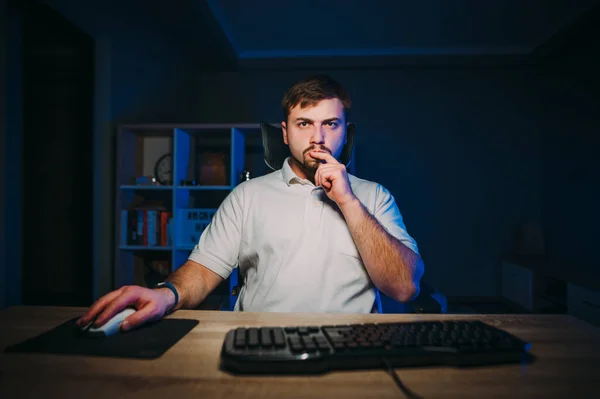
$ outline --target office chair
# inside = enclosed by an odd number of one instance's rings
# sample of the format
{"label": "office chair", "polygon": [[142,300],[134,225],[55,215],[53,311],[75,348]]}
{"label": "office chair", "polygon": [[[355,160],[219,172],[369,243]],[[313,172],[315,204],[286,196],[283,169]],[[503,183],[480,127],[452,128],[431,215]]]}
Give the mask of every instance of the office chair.
{"label": "office chair", "polygon": [[[265,122],[261,122],[261,132],[264,150],[264,161],[269,168],[275,171],[281,169],[284,161],[290,154],[288,146],[284,142],[282,128]],[[414,300],[402,306],[404,313],[446,313],[447,307],[446,300],[442,293],[437,292],[422,282],[420,289],[420,293]],[[350,123],[347,128],[347,141],[343,148],[338,161],[348,167],[352,161],[352,153],[356,128],[354,123]],[[379,314],[385,312],[380,292],[376,289],[376,300]]]}

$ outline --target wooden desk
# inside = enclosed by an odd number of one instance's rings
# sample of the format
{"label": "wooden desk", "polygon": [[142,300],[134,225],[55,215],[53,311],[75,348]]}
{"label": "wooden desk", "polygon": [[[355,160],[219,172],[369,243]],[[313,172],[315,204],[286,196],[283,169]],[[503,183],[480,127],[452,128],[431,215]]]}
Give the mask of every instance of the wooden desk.
{"label": "wooden desk", "polygon": [[[160,358],[155,360],[142,360],[31,354],[0,354],[0,398],[69,398],[74,397],[147,398],[193,398],[197,399],[228,398],[233,399],[266,397],[279,399],[300,397],[305,398],[405,398],[388,374],[380,370],[366,371],[335,372],[320,376],[298,377],[236,377],[218,370],[219,354],[224,335],[229,329],[240,326],[319,324],[479,318],[509,331],[533,343],[532,352],[538,359],[531,365],[509,365],[460,370],[446,367],[397,369],[398,376],[406,386],[424,398],[574,398],[600,398],[600,329],[569,316],[555,315],[492,316],[474,315],[347,315],[248,313],[205,311],[179,311],[169,317],[199,319],[199,325]],[[0,311],[0,349],[38,334],[81,314],[83,308],[17,307]]]}

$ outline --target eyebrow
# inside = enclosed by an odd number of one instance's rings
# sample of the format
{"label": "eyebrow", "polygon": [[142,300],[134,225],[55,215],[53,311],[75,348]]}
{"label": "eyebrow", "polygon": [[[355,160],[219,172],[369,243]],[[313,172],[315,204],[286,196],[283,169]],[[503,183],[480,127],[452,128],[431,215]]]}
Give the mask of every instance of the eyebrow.
{"label": "eyebrow", "polygon": [[[303,117],[299,117],[294,120],[296,122],[303,122],[314,123],[314,121],[312,119]],[[341,119],[336,117],[332,118],[331,118],[323,120],[323,123],[336,122],[341,122]]]}

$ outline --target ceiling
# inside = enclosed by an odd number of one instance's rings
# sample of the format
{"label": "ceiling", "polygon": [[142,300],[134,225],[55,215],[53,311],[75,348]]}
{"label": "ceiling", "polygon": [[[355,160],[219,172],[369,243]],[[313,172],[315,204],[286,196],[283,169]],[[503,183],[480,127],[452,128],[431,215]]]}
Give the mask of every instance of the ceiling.
{"label": "ceiling", "polygon": [[510,56],[521,57],[531,53],[586,12],[599,4],[598,0],[373,0],[366,1],[332,0],[249,1],[245,0],[197,0],[206,3],[239,61],[248,65],[261,60],[292,60],[296,63],[303,61],[327,58],[358,62],[362,59],[385,61],[395,60],[414,61],[421,59],[464,57],[494,58]]}
{"label": "ceiling", "polygon": [[[329,0],[179,0],[168,2],[160,0],[63,0],[43,0],[94,37],[122,42],[128,37],[135,39],[145,37],[149,41],[161,41],[194,59],[199,68],[219,70],[249,67],[265,68],[282,67],[388,67],[396,65],[440,65],[490,63],[495,65],[528,62],[532,59],[531,54],[537,52],[558,36],[563,37],[588,16],[600,14],[600,0]],[[598,23],[598,18],[591,21],[588,25]],[[571,43],[580,39],[568,39]]]}

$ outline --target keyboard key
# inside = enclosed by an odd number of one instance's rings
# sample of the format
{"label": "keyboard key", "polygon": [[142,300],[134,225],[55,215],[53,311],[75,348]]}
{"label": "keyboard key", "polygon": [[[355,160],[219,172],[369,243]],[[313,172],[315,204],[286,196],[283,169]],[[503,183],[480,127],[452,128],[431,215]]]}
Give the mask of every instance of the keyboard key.
{"label": "keyboard key", "polygon": [[334,344],[333,342],[333,346],[336,350],[340,350],[346,348],[346,347],[345,343],[341,342],[335,342]]}
{"label": "keyboard key", "polygon": [[307,335],[309,332],[308,327],[298,327],[298,334],[301,335]]}
{"label": "keyboard key", "polygon": [[246,337],[246,329],[244,328],[237,328],[235,331],[235,339],[245,341]]}
{"label": "keyboard key", "polygon": [[271,336],[271,329],[269,328],[263,328],[259,331],[261,332],[260,337],[261,345],[265,347],[269,347],[273,345],[273,344]]}
{"label": "keyboard key", "polygon": [[304,352],[304,348],[302,345],[298,343],[293,343],[295,344],[290,344],[290,349],[293,353],[297,353]]}
{"label": "keyboard key", "polygon": [[305,351],[309,353],[316,352],[317,348],[315,344],[316,343],[310,342],[305,345]]}
{"label": "keyboard key", "polygon": [[[320,337],[316,339],[316,344],[318,349],[321,350],[329,350],[330,347],[329,344],[324,337]],[[323,339],[318,339],[321,338]]]}
{"label": "keyboard key", "polygon": [[258,328],[249,328],[248,331],[248,338],[247,345],[250,347],[257,347],[259,344],[259,332]]}
{"label": "keyboard key", "polygon": [[234,340],[234,344],[235,348],[240,349],[242,349],[246,347],[246,329],[244,328],[239,328],[235,330]]}
{"label": "keyboard key", "polygon": [[234,343],[234,347],[238,349],[242,349],[246,347],[246,343],[247,342],[243,341],[236,340]]}
{"label": "keyboard key", "polygon": [[274,343],[275,347],[279,348],[284,347],[285,347],[285,339],[283,330],[280,328],[275,328],[273,329]]}

